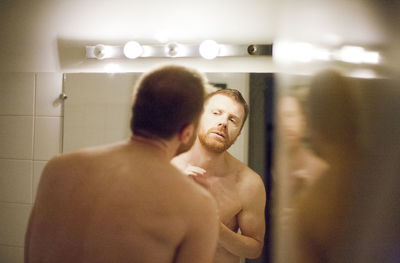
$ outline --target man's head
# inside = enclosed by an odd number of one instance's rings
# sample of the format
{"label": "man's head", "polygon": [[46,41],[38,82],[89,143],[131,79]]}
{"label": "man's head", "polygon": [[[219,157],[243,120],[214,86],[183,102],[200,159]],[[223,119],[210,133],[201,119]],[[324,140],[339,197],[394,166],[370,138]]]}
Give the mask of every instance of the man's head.
{"label": "man's head", "polygon": [[[135,98],[132,109],[131,130],[134,135],[167,140],[171,139],[174,135],[179,135],[190,125],[194,125],[196,128],[199,117],[203,109],[205,80],[199,72],[182,66],[169,65],[161,67],[144,74],[138,82],[135,91]],[[181,151],[187,150],[191,144],[179,149]],[[193,143],[192,136],[187,143]],[[193,138],[195,138],[195,129],[193,129]]]}
{"label": "man's head", "polygon": [[304,135],[305,129],[305,118],[303,110],[301,103],[298,98],[293,95],[286,95],[280,98],[277,105],[280,126],[285,139],[289,145],[293,146],[297,146],[301,141]]}
{"label": "man's head", "polygon": [[357,141],[358,133],[358,119],[359,115],[357,111],[356,102],[355,98],[352,93],[353,87],[350,81],[339,73],[333,70],[324,70],[313,77],[310,89],[308,105],[308,121],[310,128],[311,141],[314,149],[318,154],[321,154],[321,142],[338,145],[342,145],[354,148]]}
{"label": "man's head", "polygon": [[239,135],[247,117],[249,111],[249,107],[239,91],[231,89],[222,89],[224,90],[219,90],[208,95],[205,100],[204,111],[201,118],[198,137],[201,144],[212,152],[221,153],[227,150],[236,140]]}

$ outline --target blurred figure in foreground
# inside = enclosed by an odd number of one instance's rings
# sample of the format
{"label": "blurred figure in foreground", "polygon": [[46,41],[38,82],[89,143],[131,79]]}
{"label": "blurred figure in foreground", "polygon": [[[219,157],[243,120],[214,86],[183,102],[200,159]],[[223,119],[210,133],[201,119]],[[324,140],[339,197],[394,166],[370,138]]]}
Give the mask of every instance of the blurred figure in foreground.
{"label": "blurred figure in foreground", "polygon": [[[398,153],[398,149],[393,152],[394,147],[388,144],[385,149],[378,147],[372,150],[367,146],[375,143],[371,138],[377,139],[373,133],[379,134],[386,126],[378,126],[372,121],[376,110],[369,107],[373,102],[381,100],[389,103],[385,108],[393,107],[391,98],[386,94],[397,95],[385,86],[368,86],[369,83],[376,84],[380,82],[358,80],[345,77],[334,71],[329,70],[318,73],[312,80],[308,104],[308,122],[310,126],[311,143],[316,154],[326,161],[329,168],[304,195],[296,205],[296,215],[293,221],[294,247],[292,262],[310,263],[321,262],[383,262],[398,262],[399,233],[388,219],[395,220],[399,219],[395,196],[399,194],[389,183],[392,178],[392,171],[384,169],[394,169],[392,158],[384,154]],[[389,210],[383,215],[382,205],[376,205],[377,200],[383,196],[387,195],[387,191],[393,196],[387,196]],[[393,142],[392,132],[385,132],[388,137]],[[393,112],[387,111],[385,117],[390,119]],[[371,91],[379,95],[374,97],[368,96]],[[393,129],[397,130],[397,125],[393,122]],[[380,226],[372,222],[381,222]],[[384,144],[385,138],[380,138]]]}
{"label": "blurred figure in foreground", "polygon": [[212,262],[216,247],[218,235],[218,223],[217,208],[214,198],[203,188],[181,174],[170,162],[173,157],[189,149],[195,140],[198,121],[203,108],[204,94],[204,81],[201,74],[185,67],[175,66],[164,66],[143,75],[136,88],[136,97],[132,108],[133,114],[131,124],[132,136],[129,140],[114,144],[86,149],[52,158],[44,169],[26,235],[25,262],[140,262],[144,263],[197,262]]}
{"label": "blurred figure in foreground", "polygon": [[[285,185],[287,188],[287,200],[286,207],[291,208],[293,204],[306,190],[310,186],[317,180],[323,171],[327,168],[325,163],[313,153],[307,141],[306,127],[307,127],[304,109],[304,104],[306,100],[305,88],[300,86],[295,88],[287,95],[285,95],[278,100],[278,118],[280,125],[280,130],[282,133],[282,140],[285,145],[285,154],[287,157],[287,161],[288,167],[285,174]],[[302,90],[304,94],[300,94]]]}
{"label": "blurred figure in foreground", "polygon": [[[321,159],[314,154],[307,140],[305,105],[308,87],[304,86],[294,86],[288,93],[279,98],[277,105],[278,119],[278,123],[281,149],[280,151],[281,155],[284,159],[284,168],[276,179],[283,191],[280,196],[281,197],[279,209],[276,214],[277,226],[279,226],[279,235],[290,236],[290,225],[293,219],[295,205],[299,200],[321,175],[327,168],[327,164]],[[286,246],[288,240],[286,240],[282,245]]]}
{"label": "blurred figure in foreground", "polygon": [[312,80],[308,103],[308,123],[310,127],[310,138],[312,147],[316,154],[328,163],[329,168],[317,181],[313,186],[299,201],[296,206],[296,217],[293,221],[295,234],[295,245],[297,249],[295,256],[296,262],[329,262],[336,249],[345,244],[341,237],[345,237],[346,224],[353,205],[354,188],[357,176],[361,154],[357,142],[358,137],[357,114],[350,84],[345,78],[335,71],[326,71],[319,74]]}

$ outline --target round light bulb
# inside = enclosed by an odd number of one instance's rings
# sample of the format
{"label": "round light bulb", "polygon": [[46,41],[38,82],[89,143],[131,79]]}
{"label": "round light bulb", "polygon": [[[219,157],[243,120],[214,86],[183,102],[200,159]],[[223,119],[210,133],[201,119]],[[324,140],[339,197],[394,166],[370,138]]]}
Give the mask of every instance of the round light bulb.
{"label": "round light bulb", "polygon": [[97,59],[101,60],[105,58],[110,55],[110,48],[104,45],[100,44],[99,44],[95,46],[94,51],[94,55]]}
{"label": "round light bulb", "polygon": [[220,47],[218,43],[216,41],[212,40],[206,40],[202,42],[199,47],[199,52],[202,57],[206,59],[213,59],[217,57],[219,53],[220,49]]}
{"label": "round light bulb", "polygon": [[130,59],[134,59],[138,57],[143,53],[143,49],[141,45],[138,42],[134,41],[128,41],[124,46],[124,47],[123,51],[125,56]]}

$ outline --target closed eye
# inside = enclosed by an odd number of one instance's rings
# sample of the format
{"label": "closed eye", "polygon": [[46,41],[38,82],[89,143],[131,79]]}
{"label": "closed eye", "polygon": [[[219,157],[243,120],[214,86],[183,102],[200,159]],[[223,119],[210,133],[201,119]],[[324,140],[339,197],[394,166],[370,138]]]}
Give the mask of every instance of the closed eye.
{"label": "closed eye", "polygon": [[229,121],[236,125],[238,125],[240,119],[236,116],[234,115],[230,115],[229,117]]}

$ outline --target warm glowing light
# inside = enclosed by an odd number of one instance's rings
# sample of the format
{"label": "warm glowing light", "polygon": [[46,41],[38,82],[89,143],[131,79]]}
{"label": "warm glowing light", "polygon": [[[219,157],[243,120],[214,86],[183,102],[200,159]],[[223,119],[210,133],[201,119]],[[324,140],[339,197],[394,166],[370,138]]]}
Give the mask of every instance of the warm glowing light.
{"label": "warm glowing light", "polygon": [[379,52],[373,51],[368,51],[363,48],[364,47],[354,46],[344,46],[338,51],[337,55],[337,59],[345,62],[361,64],[361,63],[378,64],[380,61],[380,56]]}
{"label": "warm glowing light", "polygon": [[302,62],[307,63],[305,62],[310,62],[312,59],[312,55],[313,49],[312,44],[299,42],[300,43],[294,43],[292,47],[291,54],[292,52],[292,59],[295,61]]}
{"label": "warm glowing light", "polygon": [[325,61],[329,61],[331,58],[331,54],[327,49],[319,48],[314,48],[312,54],[313,58],[317,60]]}
{"label": "warm glowing light", "polygon": [[363,61],[364,63],[377,64],[380,62],[380,54],[378,52],[372,51],[365,51],[363,55]]}
{"label": "warm glowing light", "polygon": [[143,49],[141,45],[138,42],[134,41],[129,41],[124,45],[124,49],[123,50],[124,54],[127,58],[134,59],[138,57],[143,53]]}
{"label": "warm glowing light", "polygon": [[356,46],[344,46],[339,50],[338,55],[338,59],[345,62],[354,63],[362,63],[362,56],[364,53],[364,48]]}
{"label": "warm glowing light", "polygon": [[328,61],[332,58],[329,50],[322,48],[313,46],[312,44],[303,42],[278,42],[274,47],[274,52],[273,56],[276,61],[283,63],[294,62],[298,62],[307,63],[316,60]]}
{"label": "warm glowing light", "polygon": [[206,59],[213,59],[217,57],[220,51],[220,47],[218,43],[216,41],[212,40],[206,40],[202,42],[199,47],[199,52],[202,57]]}

